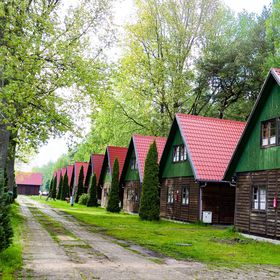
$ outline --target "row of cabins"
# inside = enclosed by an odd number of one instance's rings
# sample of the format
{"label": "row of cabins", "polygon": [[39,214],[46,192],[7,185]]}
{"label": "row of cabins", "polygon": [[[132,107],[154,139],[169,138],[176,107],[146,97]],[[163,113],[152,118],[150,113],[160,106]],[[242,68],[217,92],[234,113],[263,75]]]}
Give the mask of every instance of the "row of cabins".
{"label": "row of cabins", "polygon": [[99,189],[99,197],[102,207],[106,207],[111,184],[113,163],[118,157],[120,168],[120,198],[124,211],[138,213],[146,158],[149,147],[155,141],[158,149],[160,172],[160,215],[167,218],[191,222],[195,222],[200,220],[217,224],[234,224],[239,231],[275,238],[280,238],[280,212],[278,202],[280,192],[280,69],[271,69],[261,91],[247,123],[243,122],[182,114],[176,114],[175,118],[167,138],[151,136],[133,135],[129,144],[128,148],[108,146],[104,155],[92,154],[89,163],[78,163],[56,172],[56,175],[67,172],[71,191],[74,195],[77,185],[79,172],[82,164],[84,168],[85,185],[87,189],[92,174],[96,173]]}

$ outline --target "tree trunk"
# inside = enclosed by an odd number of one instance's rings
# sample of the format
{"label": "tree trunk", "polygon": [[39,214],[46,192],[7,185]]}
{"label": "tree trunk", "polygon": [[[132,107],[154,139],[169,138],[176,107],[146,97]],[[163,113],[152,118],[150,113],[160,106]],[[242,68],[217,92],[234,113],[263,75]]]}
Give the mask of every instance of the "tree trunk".
{"label": "tree trunk", "polygon": [[9,137],[10,133],[7,129],[7,124],[3,124],[1,117],[0,120],[0,195],[3,193],[4,189],[4,174],[6,166],[7,160],[8,151],[9,143]]}
{"label": "tree trunk", "polygon": [[15,172],[14,174],[15,168],[14,170],[15,164],[15,159],[16,147],[17,143],[14,140],[17,135],[17,133],[11,133],[10,136],[9,142],[8,155],[7,159],[6,168],[8,180],[8,189],[9,191],[13,191],[13,189],[15,182]]}

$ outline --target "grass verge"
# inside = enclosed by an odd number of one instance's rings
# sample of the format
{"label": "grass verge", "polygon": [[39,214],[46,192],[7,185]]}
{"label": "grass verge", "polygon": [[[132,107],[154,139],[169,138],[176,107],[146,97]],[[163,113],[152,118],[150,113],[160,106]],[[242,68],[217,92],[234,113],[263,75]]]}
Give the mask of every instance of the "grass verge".
{"label": "grass verge", "polygon": [[19,205],[14,203],[11,207],[11,220],[14,233],[13,242],[11,246],[4,251],[0,253],[0,279],[7,280],[13,279],[17,279],[17,273],[21,270],[23,262],[22,259],[22,245],[21,241],[22,235],[22,227],[24,219],[20,214],[19,209]]}
{"label": "grass verge", "polygon": [[111,214],[100,208],[90,208],[77,204],[72,208],[66,202],[58,201],[46,201],[37,197],[32,197],[33,199],[62,210],[67,213],[70,214],[80,221],[92,226],[91,229],[100,233],[109,235],[121,240],[126,240],[173,258],[187,260],[194,260],[217,266],[236,267],[246,265],[255,265],[259,264],[280,266],[280,245],[276,245],[264,242],[259,242],[249,239],[243,237],[229,228],[223,229],[212,226],[206,226],[198,224],[184,224],[171,222],[162,220],[157,222],[141,221],[138,216],[126,214]]}

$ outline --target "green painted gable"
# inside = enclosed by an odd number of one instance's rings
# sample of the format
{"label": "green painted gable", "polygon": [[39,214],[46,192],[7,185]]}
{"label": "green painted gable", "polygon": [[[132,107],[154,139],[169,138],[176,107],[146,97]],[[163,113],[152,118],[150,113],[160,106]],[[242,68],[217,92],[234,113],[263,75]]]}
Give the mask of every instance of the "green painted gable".
{"label": "green painted gable", "polygon": [[139,172],[138,168],[137,170],[133,170],[130,168],[130,164],[132,156],[136,156],[135,155],[134,147],[132,153],[130,153],[129,159],[128,163],[129,162],[125,175],[125,181],[140,181]]}
{"label": "green painted gable", "polygon": [[253,123],[250,133],[246,137],[247,140],[243,146],[236,167],[236,172],[258,171],[261,170],[277,169],[280,168],[280,146],[269,147],[265,148],[261,148],[260,142],[261,132],[261,122],[273,118],[280,117],[280,88],[278,84],[274,83],[273,87],[267,87],[263,93],[263,94],[268,96],[257,109],[254,114],[256,118],[252,119]]}
{"label": "green painted gable", "polygon": [[[177,124],[176,127],[175,134],[173,138],[172,145],[169,146],[168,156],[167,156],[165,164],[163,168],[162,177],[163,178],[182,177],[186,177],[193,176],[193,172],[189,160],[185,161],[186,162],[173,163],[173,146],[183,144],[183,140]],[[172,137],[172,134],[170,134],[169,137]]]}

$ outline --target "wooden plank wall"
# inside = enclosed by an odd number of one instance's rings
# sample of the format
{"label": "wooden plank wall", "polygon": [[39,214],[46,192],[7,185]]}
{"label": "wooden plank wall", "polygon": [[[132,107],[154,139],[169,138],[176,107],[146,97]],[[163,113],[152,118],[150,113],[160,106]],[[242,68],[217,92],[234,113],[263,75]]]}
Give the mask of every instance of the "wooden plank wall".
{"label": "wooden plank wall", "polygon": [[[140,202],[141,186],[140,181],[127,181],[124,186],[123,201],[123,210],[127,212],[129,212],[138,213],[140,204]],[[128,192],[132,190],[134,190],[138,195],[138,201],[128,199]]]}
{"label": "wooden plank wall", "polygon": [[[189,221],[194,222],[199,220],[199,185],[195,182],[193,177],[179,177],[173,178],[163,179],[161,184],[160,207],[160,213],[161,217],[165,217],[167,218],[185,221]],[[181,201],[182,189],[183,185],[189,187],[190,194],[189,197],[189,205],[182,205]],[[168,186],[173,186],[174,194],[174,200],[173,204],[167,204],[167,198]],[[176,194],[178,190],[178,195]]]}
{"label": "wooden plank wall", "polygon": [[[280,169],[276,170],[261,171],[255,172],[239,173],[237,182],[236,191],[235,218],[235,225],[239,231],[280,239],[280,212],[279,208],[280,200]],[[267,187],[267,211],[259,211],[252,209],[252,185],[262,185]],[[273,206],[273,201],[275,192],[278,200],[278,205],[276,209]]]}
{"label": "wooden plank wall", "polygon": [[39,195],[39,192],[40,186],[34,185],[18,185],[18,194],[27,195]]}

